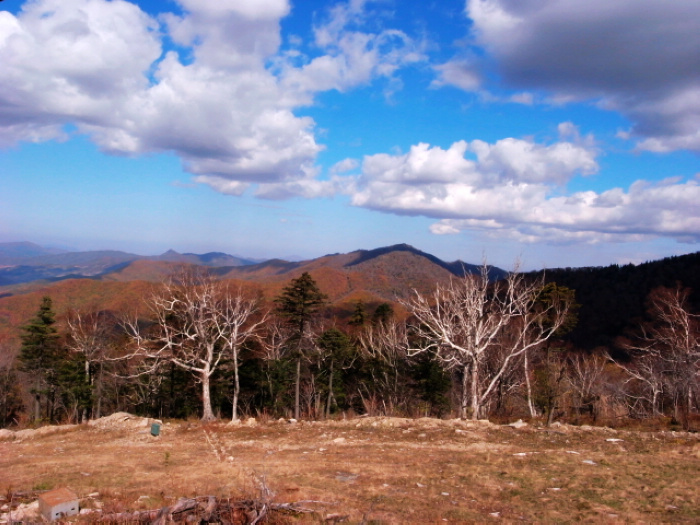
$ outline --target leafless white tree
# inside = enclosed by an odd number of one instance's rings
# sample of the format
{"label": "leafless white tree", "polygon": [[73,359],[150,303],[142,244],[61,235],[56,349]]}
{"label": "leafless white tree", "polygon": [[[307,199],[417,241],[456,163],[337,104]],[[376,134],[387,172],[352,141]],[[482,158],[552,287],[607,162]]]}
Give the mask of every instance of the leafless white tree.
{"label": "leafless white tree", "polygon": [[[68,329],[67,348],[72,352],[82,355],[84,360],[84,379],[86,384],[95,389],[91,417],[99,419],[101,410],[102,386],[101,381],[102,363],[107,353],[115,322],[107,313],[96,310],[83,311],[74,309],[67,314],[66,323]],[[87,419],[88,415],[85,409],[82,415],[83,422]]]}
{"label": "leafless white tree", "polygon": [[234,388],[232,404],[232,421],[238,420],[238,405],[240,390],[239,368],[240,364],[240,349],[248,341],[258,336],[259,329],[266,323],[270,312],[260,309],[260,299],[245,297],[241,289],[233,292],[228,288],[224,288],[224,293],[221,299],[222,307],[219,313],[223,329],[222,338],[226,348],[230,351],[234,375]]}
{"label": "leafless white tree", "polygon": [[670,394],[677,417],[680,410],[690,410],[698,393],[700,374],[700,316],[691,313],[688,304],[689,290],[679,286],[673,289],[667,288],[658,288],[650,293],[648,313],[651,321],[642,324],[636,337],[623,340],[620,346],[631,354],[632,360],[628,363],[612,359],[615,364],[624,370],[630,378],[645,386],[653,414],[658,414],[660,397],[664,393]]}
{"label": "leafless white tree", "polygon": [[[257,310],[257,302],[243,297],[241,291],[234,293],[225,284],[198,270],[185,269],[162,285],[150,300],[149,305],[154,322],[148,331],[143,330],[136,319],[128,321],[127,328],[136,349],[127,358],[141,358],[151,365],[140,373],[152,372],[164,362],[171,363],[195,375],[202,386],[203,413],[202,420],[214,420],[215,416],[212,409],[210,391],[210,379],[229,351],[233,360],[236,383],[234,387],[236,398],[239,391],[237,371],[240,347],[246,340],[254,335],[263,319],[252,320]],[[237,417],[237,408],[234,402],[234,418]]]}
{"label": "leafless white tree", "polygon": [[[392,318],[383,322],[365,325],[359,335],[359,350],[363,358],[379,365],[370,368],[373,390],[378,390],[382,395],[380,396],[384,414],[389,415],[400,403],[401,392],[404,390],[401,384],[401,371],[402,365],[407,359],[407,339],[406,324]],[[367,409],[375,409],[378,401],[373,392],[365,391],[359,393]]]}
{"label": "leafless white tree", "polygon": [[[462,368],[462,398],[461,415],[465,419],[471,411],[471,419],[477,419],[482,408],[502,376],[512,365],[515,358],[540,345],[551,337],[565,321],[570,305],[567,301],[538,302],[538,296],[544,285],[543,278],[529,280],[515,270],[504,279],[493,283],[489,282],[489,266],[484,263],[479,274],[452,280],[448,285],[439,285],[431,297],[425,297],[415,291],[413,298],[402,303],[414,315],[410,329],[417,337],[408,340],[416,342],[407,348],[410,355],[431,350],[446,368]],[[488,358],[500,354],[497,366],[485,367]]]}

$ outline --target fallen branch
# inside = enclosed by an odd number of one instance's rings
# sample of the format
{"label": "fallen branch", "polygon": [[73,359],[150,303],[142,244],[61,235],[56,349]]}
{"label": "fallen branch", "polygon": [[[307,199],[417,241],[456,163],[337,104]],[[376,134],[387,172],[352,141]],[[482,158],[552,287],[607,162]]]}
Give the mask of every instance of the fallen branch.
{"label": "fallen branch", "polygon": [[149,523],[153,525],[162,525],[168,523],[190,522],[193,516],[200,523],[218,523],[234,525],[252,525],[264,522],[273,512],[280,512],[298,514],[313,513],[317,511],[301,504],[307,505],[311,503],[322,504],[323,502],[307,500],[299,502],[281,503],[273,503],[259,499],[242,500],[220,499],[213,496],[205,496],[194,498],[181,498],[176,504],[158,509],[139,511],[104,514],[96,521],[115,523]]}

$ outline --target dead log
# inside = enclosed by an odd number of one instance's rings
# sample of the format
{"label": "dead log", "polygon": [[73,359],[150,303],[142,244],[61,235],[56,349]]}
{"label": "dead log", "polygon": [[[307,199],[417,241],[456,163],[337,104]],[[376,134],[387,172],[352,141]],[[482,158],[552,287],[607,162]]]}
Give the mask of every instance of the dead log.
{"label": "dead log", "polygon": [[317,510],[301,505],[311,503],[322,503],[324,502],[309,501],[285,503],[273,503],[260,499],[252,499],[231,501],[230,499],[219,499],[213,496],[194,498],[182,498],[172,506],[166,506],[159,509],[103,514],[97,521],[113,523],[149,523],[153,525],[164,525],[168,523],[183,523],[187,522],[208,523],[225,523],[233,525],[255,525],[261,523],[273,513],[278,512],[297,514],[313,513]]}

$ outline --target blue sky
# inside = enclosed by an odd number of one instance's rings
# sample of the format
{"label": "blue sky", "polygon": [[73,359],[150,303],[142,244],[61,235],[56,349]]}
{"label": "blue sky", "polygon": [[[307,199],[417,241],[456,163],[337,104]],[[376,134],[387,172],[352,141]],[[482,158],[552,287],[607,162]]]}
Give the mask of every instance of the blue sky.
{"label": "blue sky", "polygon": [[698,0],[525,0],[292,2],[285,0],[187,0],[126,2],[119,0],[4,0],[0,12],[0,242],[25,240],[83,250],[112,248],[141,253],[221,251],[251,257],[310,257],[406,242],[447,260],[488,261],[508,269],[518,257],[525,268],[600,265],[642,261],[697,251],[700,231],[700,7]]}

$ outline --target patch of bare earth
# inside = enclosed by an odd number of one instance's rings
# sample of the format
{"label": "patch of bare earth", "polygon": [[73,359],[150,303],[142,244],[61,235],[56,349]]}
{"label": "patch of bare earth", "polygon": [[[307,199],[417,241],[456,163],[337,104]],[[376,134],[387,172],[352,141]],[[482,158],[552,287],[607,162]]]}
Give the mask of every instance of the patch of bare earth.
{"label": "patch of bare earth", "polygon": [[251,424],[165,422],[158,437],[150,434],[150,421],[120,413],[87,425],[17,435],[4,433],[0,445],[0,493],[37,491],[66,486],[85,498],[82,506],[94,506],[95,493],[104,512],[122,512],[173,505],[179,498],[211,495],[220,498],[249,498],[258,493],[262,482],[273,492],[275,503],[312,500],[315,514],[284,518],[290,522],[350,521],[384,523],[463,523],[491,521],[556,522],[586,521],[627,522],[700,522],[700,492],[696,486],[700,466],[700,437],[696,434],[664,432],[649,433],[566,426],[546,428],[500,426],[484,422],[427,419],[363,418],[343,421]]}

